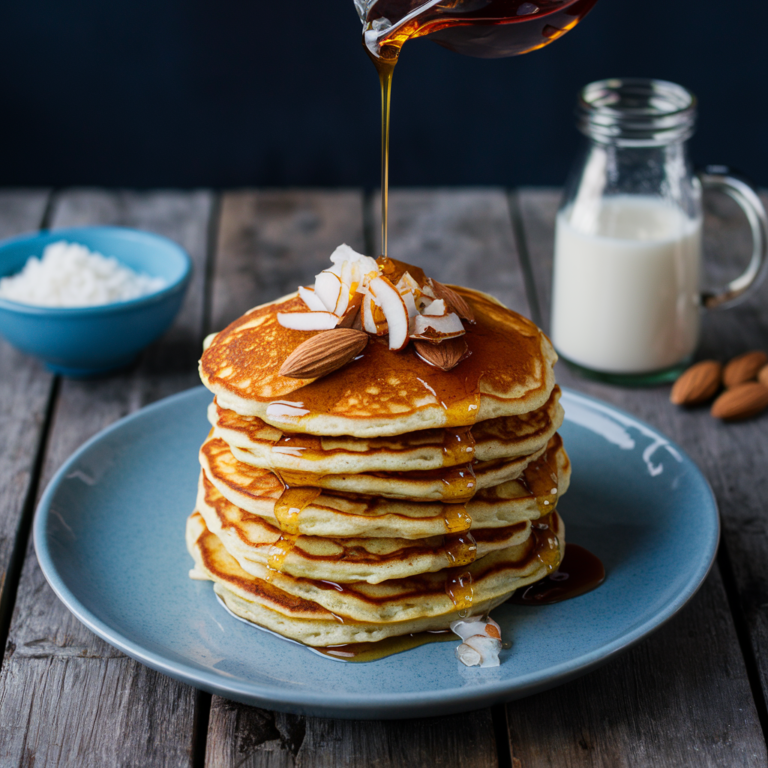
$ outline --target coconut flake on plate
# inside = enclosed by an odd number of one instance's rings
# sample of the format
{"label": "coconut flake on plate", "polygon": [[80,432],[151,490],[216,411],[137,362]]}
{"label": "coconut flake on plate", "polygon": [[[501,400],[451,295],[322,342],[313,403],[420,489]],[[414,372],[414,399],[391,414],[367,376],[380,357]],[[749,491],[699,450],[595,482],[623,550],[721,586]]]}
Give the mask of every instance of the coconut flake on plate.
{"label": "coconut flake on plate", "polygon": [[450,629],[464,641],[456,649],[455,654],[458,660],[466,666],[492,667],[500,665],[499,653],[502,647],[500,626],[491,617],[478,615],[455,621],[450,624]]}

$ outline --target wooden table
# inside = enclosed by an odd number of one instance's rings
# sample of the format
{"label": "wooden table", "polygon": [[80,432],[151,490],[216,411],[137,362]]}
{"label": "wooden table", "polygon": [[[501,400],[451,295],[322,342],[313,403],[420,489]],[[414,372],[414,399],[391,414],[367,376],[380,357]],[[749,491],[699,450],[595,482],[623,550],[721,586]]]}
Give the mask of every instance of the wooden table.
{"label": "wooden table", "polygon": [[[29,536],[35,503],[55,470],[86,439],[119,418],[155,400],[197,384],[196,364],[204,334],[220,328],[251,306],[288,292],[324,268],[333,248],[343,242],[371,254],[378,249],[377,201],[355,191],[118,192],[98,190],[0,191],[0,238],[31,230],[89,224],[117,224],[160,232],[182,243],[197,266],[186,303],[173,329],[132,370],[97,381],[73,381],[52,376],[33,360],[0,343],[0,648],[4,649],[0,680],[0,766],[361,766],[582,767],[591,766],[766,766],[768,667],[768,415],[746,423],[726,425],[713,421],[704,410],[682,411],[668,404],[668,388],[624,389],[587,382],[558,365],[558,381],[623,407],[666,432],[689,452],[712,484],[722,512],[723,537],[716,565],[698,594],[680,614],[639,646],[588,675],[557,689],[503,706],[445,718],[382,722],[335,721],[275,713],[237,704],[195,690],[151,670],[116,651],[80,625],[52,593],[40,572]],[[393,192],[390,253],[421,265],[445,282],[464,283],[487,291],[546,326],[554,217],[559,194],[555,190],[443,189]],[[747,304],[707,317],[701,355],[723,359],[752,348],[768,349],[768,306],[765,288]],[[716,276],[733,274],[749,247],[740,213],[720,199],[707,209],[708,247],[717,257]]]}

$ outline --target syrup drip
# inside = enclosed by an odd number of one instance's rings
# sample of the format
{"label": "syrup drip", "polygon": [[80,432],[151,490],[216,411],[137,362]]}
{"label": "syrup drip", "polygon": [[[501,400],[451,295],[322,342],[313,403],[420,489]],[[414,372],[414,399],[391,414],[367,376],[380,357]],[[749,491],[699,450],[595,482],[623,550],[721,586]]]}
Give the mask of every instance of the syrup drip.
{"label": "syrup drip", "polygon": [[475,453],[475,441],[470,427],[460,427],[452,429],[445,429],[443,435],[443,466],[452,466],[473,461]]}
{"label": "syrup drip", "polygon": [[[324,475],[315,473],[280,469],[279,476],[286,488],[298,490],[302,488],[310,490],[309,486],[319,481]],[[276,472],[276,470],[271,471]]]}
{"label": "syrup drip", "polygon": [[544,454],[526,467],[519,481],[523,486],[535,499],[541,516],[545,516],[555,510],[558,499],[558,477],[556,467],[553,460],[554,451],[562,442],[558,439],[550,443]]}
{"label": "syrup drip", "polygon": [[445,550],[453,566],[458,567],[469,565],[476,559],[477,551],[477,545],[475,540],[470,532],[466,531],[462,533],[450,534],[445,537]]}
{"label": "syrup drip", "polygon": [[380,56],[375,56],[366,48],[368,53],[376,68],[379,76],[381,92],[382,112],[381,157],[381,198],[382,254],[386,257],[388,250],[388,228],[389,136],[390,120],[391,90],[394,68],[397,61],[397,52],[394,52],[394,58],[389,58],[387,49],[382,49]]}
{"label": "syrup drip", "polygon": [[345,662],[366,662],[373,661],[427,644],[437,642],[456,641],[456,635],[448,630],[438,630],[436,631],[428,631],[389,638],[374,643],[357,643],[320,647],[310,647],[310,649],[320,654]]}
{"label": "syrup drip", "polygon": [[302,457],[307,449],[307,445],[302,445],[302,440],[293,435],[283,433],[278,439],[273,442],[272,449],[275,453],[287,454]]}
{"label": "syrup drip", "polygon": [[270,582],[276,572],[280,572],[285,561],[295,545],[300,533],[300,513],[319,496],[321,492],[319,488],[301,487],[290,487],[284,484],[284,489],[275,504],[274,513],[281,531],[281,536],[271,547],[267,563],[268,572],[266,581]]}
{"label": "syrup drip", "polygon": [[281,572],[285,560],[293,549],[298,538],[298,535],[282,534],[278,540],[272,545],[268,557],[267,566],[268,572],[265,580],[271,583],[275,573]]}
{"label": "syrup drip", "polygon": [[532,523],[531,533],[534,540],[537,558],[546,568],[548,574],[556,570],[560,563],[560,548],[558,538],[551,526],[552,519],[551,515],[547,515],[539,520]]}
{"label": "syrup drip", "polygon": [[446,529],[449,534],[462,533],[470,530],[472,523],[472,519],[463,504],[446,504],[443,509],[444,519]]}
{"label": "syrup drip", "polygon": [[443,484],[441,491],[441,499],[448,502],[462,502],[470,499],[475,495],[477,485],[475,473],[472,464],[465,464],[459,466],[451,467],[443,471],[441,475],[441,480]]}
{"label": "syrup drip", "polygon": [[469,615],[473,602],[474,592],[471,573],[459,567],[448,571],[446,578],[445,589],[446,593],[450,598],[457,609],[461,618],[465,618]]}
{"label": "syrup drip", "polygon": [[294,487],[286,486],[275,504],[274,513],[282,532],[291,535],[299,535],[300,513],[315,500],[321,493],[321,489],[309,487]]}
{"label": "syrup drip", "polygon": [[539,581],[530,585],[519,594],[515,593],[507,602],[523,605],[544,605],[556,603],[582,595],[600,586],[605,579],[605,569],[600,559],[580,545],[567,543],[564,557],[558,569]]}

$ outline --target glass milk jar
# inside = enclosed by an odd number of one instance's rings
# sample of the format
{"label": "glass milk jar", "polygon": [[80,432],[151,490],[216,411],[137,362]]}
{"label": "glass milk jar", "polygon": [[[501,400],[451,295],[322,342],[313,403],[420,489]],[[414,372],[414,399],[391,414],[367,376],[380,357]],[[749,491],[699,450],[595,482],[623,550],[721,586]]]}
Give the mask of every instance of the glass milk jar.
{"label": "glass milk jar", "polygon": [[[621,380],[673,378],[691,359],[698,342],[701,306],[710,307],[735,300],[754,284],[766,255],[766,216],[758,196],[748,184],[720,167],[695,175],[688,159],[686,141],[693,133],[696,116],[695,97],[684,88],[668,82],[639,79],[613,79],[590,84],[581,93],[578,111],[578,128],[590,139],[569,181],[556,223],[551,330],[553,344],[564,359],[586,371]],[[719,187],[744,207],[753,232],[754,253],[746,272],[717,294],[700,294],[702,243],[702,187]]]}

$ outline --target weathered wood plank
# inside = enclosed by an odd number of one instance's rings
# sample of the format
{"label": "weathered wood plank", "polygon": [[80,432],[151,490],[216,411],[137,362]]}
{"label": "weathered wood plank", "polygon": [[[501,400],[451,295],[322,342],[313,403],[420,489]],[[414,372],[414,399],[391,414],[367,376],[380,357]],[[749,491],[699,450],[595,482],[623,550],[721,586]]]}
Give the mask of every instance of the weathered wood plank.
{"label": "weathered wood plank", "polygon": [[313,284],[315,275],[327,267],[331,252],[344,241],[359,252],[363,250],[362,213],[360,193],[348,191],[249,191],[230,192],[225,195],[222,203],[212,296],[212,329],[220,329],[252,307],[295,291],[298,284]]}
{"label": "weathered wood plank", "polygon": [[[0,433],[3,437],[0,453],[0,643],[5,635],[12,610],[19,565],[24,552],[25,542],[19,543],[19,537],[23,538],[31,513],[33,469],[40,450],[45,417],[52,391],[53,377],[35,360],[17,351],[0,338]],[[41,226],[49,197],[47,190],[5,190],[0,193],[0,238],[6,238],[36,229]]]}
{"label": "weathered wood plank", "polygon": [[[404,722],[360,722],[297,717],[246,707],[213,696],[205,764],[217,768],[228,766],[335,766],[443,766],[464,765],[478,768],[497,764],[493,724],[489,710],[449,718]],[[325,193],[240,193],[224,197],[214,287],[213,326],[218,327],[251,306],[295,289],[296,284],[310,282],[313,275],[326,266],[332,249],[343,241],[363,251],[362,198],[358,193],[346,193],[343,199],[330,205]],[[454,203],[450,193],[432,196],[423,192],[418,211],[410,193],[392,193],[391,253],[429,268],[445,261],[449,250],[444,239],[453,238],[464,228],[462,244],[473,255],[493,258],[499,248],[481,246],[489,236],[481,228],[473,238],[470,218],[476,214],[465,211],[466,197]],[[515,252],[510,230],[500,235],[509,224],[503,194],[494,197],[496,208],[492,230],[510,255]],[[308,208],[323,220],[314,230],[323,233],[322,241],[307,235],[293,216],[307,218]],[[462,260],[455,258],[450,269],[448,280],[462,280]],[[512,294],[523,295],[512,287],[508,263],[501,283]],[[430,256],[424,259],[425,239],[419,235],[425,230]],[[489,204],[490,198],[481,194],[479,207]]]}
{"label": "weathered wood plank", "polygon": [[[192,757],[195,691],[119,654],[77,622],[48,588],[30,545],[25,562],[9,636],[7,659],[0,674],[0,764],[106,766],[129,765],[191,765]],[[111,193],[82,190],[60,194],[54,213],[53,228],[90,223],[112,223],[153,230],[177,240],[191,253],[197,271],[183,309],[171,332],[153,346],[135,369],[95,381],[63,381],[57,401],[43,471],[44,483],[79,444],[103,427],[152,400],[195,383],[195,364],[203,334],[205,269],[212,196],[208,193]]]}
{"label": "weathered wood plank", "polygon": [[719,575],[716,569],[705,585],[678,617],[625,655],[585,677],[550,691],[506,706],[511,753],[521,766],[610,768],[686,766],[706,768],[767,765],[765,749]]}
{"label": "weathered wood plank", "polygon": [[[717,566],[692,604],[668,626],[610,666],[562,688],[507,707],[512,752],[525,765],[527,761],[570,766],[677,765],[767,765],[768,759],[758,714]],[[668,404],[668,387],[645,389],[615,387],[581,379],[563,365],[557,367],[558,381],[616,404],[662,429],[689,452],[711,482],[721,507],[726,542],[736,558],[742,579],[746,573],[761,579],[754,596],[766,593],[765,547],[756,542],[766,535],[760,508],[768,488],[764,470],[768,445],[761,422],[728,426],[714,422],[703,410],[683,411]],[[522,190],[519,201],[526,244],[546,324],[548,318],[554,220],[559,193],[545,190]],[[764,314],[751,305],[710,319],[719,323],[720,335],[708,330],[705,347],[727,357],[729,345],[742,347],[745,335],[766,341]],[[547,719],[547,742],[532,742],[532,733]],[[558,754],[546,763],[543,754]],[[752,322],[760,314],[757,328]]]}
{"label": "weathered wood plank", "polygon": [[306,718],[244,707],[214,697],[206,765],[211,767],[236,766],[243,768],[397,768],[416,765],[420,768],[439,768],[496,766],[496,748],[484,712],[446,717],[405,721],[355,721]]}

